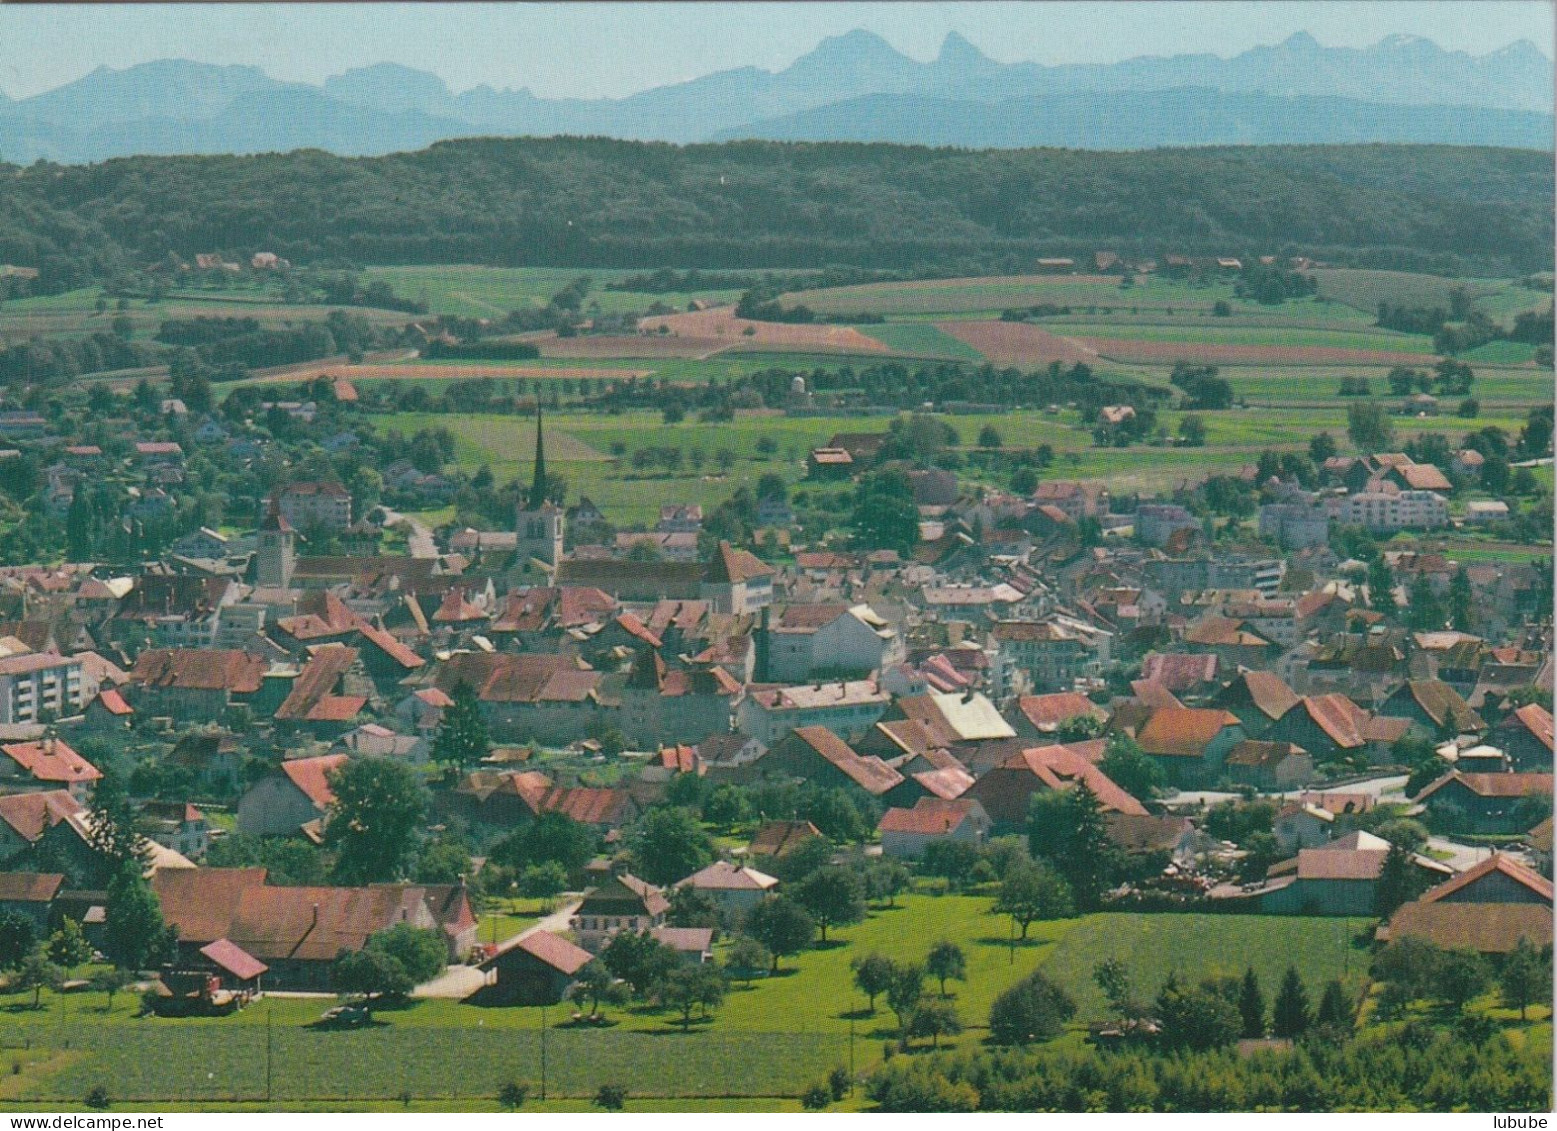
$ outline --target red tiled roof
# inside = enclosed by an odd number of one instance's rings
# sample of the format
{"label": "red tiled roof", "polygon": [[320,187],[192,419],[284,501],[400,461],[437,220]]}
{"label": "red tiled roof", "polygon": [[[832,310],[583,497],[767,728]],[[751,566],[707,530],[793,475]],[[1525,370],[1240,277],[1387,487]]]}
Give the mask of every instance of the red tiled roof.
{"label": "red tiled roof", "polygon": [[[290,693],[275,712],[274,719],[285,721],[324,719],[349,719],[367,702],[361,697],[340,698],[334,694],[337,686],[359,657],[356,649],[337,644],[330,644],[315,649],[293,683]],[[328,702],[330,706],[318,715],[314,713]]]}
{"label": "red tiled roof", "polygon": [[1552,906],[1532,903],[1510,904],[1485,904],[1413,901],[1402,905],[1379,935],[1393,942],[1408,937],[1422,938],[1448,949],[1469,948],[1484,953],[1510,953],[1522,937],[1538,948],[1551,946],[1553,938],[1553,911]]}
{"label": "red tiled roof", "polygon": [[1456,780],[1476,795],[1483,797],[1519,798],[1540,795],[1551,796],[1553,791],[1553,773],[1466,773],[1452,771],[1424,788],[1414,800],[1423,801],[1451,782]]}
{"label": "red tiled roof", "polygon": [[774,570],[748,551],[734,549],[727,541],[720,541],[716,552],[705,573],[705,581],[716,584],[734,584],[762,577],[772,576]]}
{"label": "red tiled roof", "polygon": [[439,607],[431,619],[438,623],[460,623],[488,619],[487,613],[466,599],[465,589],[456,587],[449,589],[445,594]]}
{"label": "red tiled roof", "polygon": [[0,750],[37,781],[69,783],[92,782],[101,778],[101,772],[60,739],[51,736],[38,741],[0,745]]}
{"label": "red tiled roof", "polygon": [[1288,742],[1270,742],[1250,740],[1245,739],[1233,747],[1225,760],[1228,765],[1274,768],[1289,757],[1305,753],[1302,748]]}
{"label": "red tiled roof", "polygon": [[268,971],[268,966],[225,938],[221,938],[200,948],[198,952],[238,979],[246,981],[256,978]]}
{"label": "red tiled roof", "polygon": [[878,833],[895,832],[926,836],[949,835],[974,813],[977,802],[970,800],[948,800],[937,798],[921,798],[913,808],[890,808],[884,813],[877,826]]}
{"label": "red tiled roof", "polygon": [[578,822],[593,825],[622,825],[629,819],[630,794],[626,790],[618,789],[577,787],[573,788],[554,787],[539,798],[539,810],[560,812]]}
{"label": "red tiled roof", "polygon": [[993,819],[1010,825],[1025,820],[1029,799],[1034,792],[1069,788],[1082,781],[1096,794],[1103,809],[1137,815],[1146,813],[1144,806],[1110,779],[1083,753],[1075,746],[1053,745],[1022,750],[1012,755],[975,782],[964,796],[979,801]]}
{"label": "red tiled roof", "polygon": [[1313,848],[1300,850],[1297,860],[1297,874],[1300,879],[1333,880],[1371,880],[1379,878],[1389,849],[1361,849]]}
{"label": "red tiled roof", "polygon": [[797,727],[791,734],[792,738],[804,744],[866,791],[878,796],[902,782],[903,776],[878,758],[861,756],[830,730],[821,726]]}
{"label": "red tiled roof", "polygon": [[936,798],[947,800],[959,797],[973,785],[976,779],[966,768],[959,764],[909,774],[912,779]]}
{"label": "red tiled roof", "polygon": [[318,757],[286,760],[281,763],[281,770],[294,785],[319,808],[326,808],[334,802],[335,796],[328,782],[328,775],[346,763],[350,757],[345,753]]}
{"label": "red tiled roof", "polygon": [[1466,871],[1424,893],[1419,897],[1421,902],[1428,903],[1436,902],[1459,891],[1494,872],[1498,872],[1533,892],[1549,905],[1552,901],[1554,894],[1553,882],[1519,863],[1510,857],[1501,853],[1495,853],[1490,857]]}
{"label": "red tiled roof", "polygon": [[1143,662],[1141,675],[1143,679],[1160,682],[1175,694],[1191,690],[1201,684],[1214,682],[1217,676],[1218,660],[1214,654],[1154,653],[1148,655]]}
{"label": "red tiled roof", "polygon": [[426,661],[407,646],[385,631],[371,624],[365,623],[359,627],[360,635],[403,668],[412,669],[423,666]]}
{"label": "red tiled roof", "polygon": [[1157,680],[1138,679],[1131,682],[1131,689],[1134,696],[1140,703],[1154,710],[1169,708],[1183,709],[1183,704],[1167,687]]}
{"label": "red tiled roof", "polygon": [[1107,721],[1107,712],[1079,692],[1059,692],[1054,694],[1022,696],[1017,700],[1017,707],[1026,719],[1038,730],[1053,730],[1062,723],[1077,717],[1090,717],[1100,722]]}
{"label": "red tiled roof", "polygon": [[1206,747],[1225,727],[1242,725],[1237,717],[1228,711],[1208,708],[1166,708],[1154,712],[1136,736],[1136,741],[1143,751],[1152,755],[1199,758],[1203,756]]}
{"label": "red tiled roof", "polygon": [[0,872],[0,903],[22,902],[37,903],[47,903],[51,901],[66,879],[62,873]]}
{"label": "red tiled roof", "polygon": [[502,945],[493,957],[518,949],[567,977],[575,974],[593,959],[593,955],[559,935],[541,929],[518,937]]}
{"label": "red tiled roof", "polygon": [[113,688],[108,688],[99,692],[96,701],[111,714],[118,716],[133,714],[132,708],[127,704],[118,690]]}
{"label": "red tiled roof", "polygon": [[245,890],[263,885],[267,874],[265,868],[199,868],[195,869],[160,869],[153,874],[151,882],[161,904],[164,920],[175,929],[181,942],[207,943],[226,936],[239,900]]}
{"label": "red tiled roof", "polygon": [[[1531,703],[1519,707],[1513,712],[1511,718],[1526,729],[1550,750],[1554,750],[1554,719],[1552,714],[1539,704]],[[1505,721],[1504,726],[1512,724]]]}
{"label": "red tiled roof", "polygon": [[721,860],[713,863],[679,882],[676,886],[688,886],[703,890],[734,891],[767,891],[780,883],[777,879],[749,867],[738,866],[730,862]]}
{"label": "red tiled roof", "polygon": [[63,789],[27,792],[0,796],[0,819],[26,841],[35,843],[44,832],[70,817],[83,813],[84,806]]}
{"label": "red tiled roof", "polygon": [[1238,678],[1243,683],[1254,706],[1271,720],[1277,720],[1295,705],[1299,698],[1287,683],[1273,672],[1260,670],[1242,671]]}
{"label": "red tiled roof", "polygon": [[276,624],[283,632],[300,642],[322,637],[345,634],[367,623],[348,608],[335,594],[325,591],[305,594],[299,603],[298,615],[278,619]]}
{"label": "red tiled roof", "polygon": [[810,821],[770,821],[761,826],[753,835],[749,845],[749,853],[753,856],[769,856],[777,858],[788,854],[807,841],[823,835]]}
{"label": "red tiled roof", "polygon": [[1362,746],[1366,741],[1362,731],[1366,715],[1362,708],[1344,695],[1336,693],[1303,697],[1293,709],[1305,711],[1310,719],[1341,749],[1350,749]]}
{"label": "red tiled roof", "polygon": [[235,650],[151,649],[141,653],[130,673],[130,681],[145,687],[166,687],[188,690],[222,690],[236,694],[252,694],[259,690],[268,664],[263,658]]}
{"label": "red tiled roof", "polygon": [[698,773],[699,763],[697,752],[694,747],[682,744],[662,746],[658,752],[661,767],[680,773]]}

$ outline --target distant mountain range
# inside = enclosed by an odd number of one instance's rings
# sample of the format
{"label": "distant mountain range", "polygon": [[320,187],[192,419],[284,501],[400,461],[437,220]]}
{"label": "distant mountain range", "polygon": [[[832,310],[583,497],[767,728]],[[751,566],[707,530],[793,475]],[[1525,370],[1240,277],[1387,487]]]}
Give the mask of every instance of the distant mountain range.
{"label": "distant mountain range", "polygon": [[783,71],[737,68],[618,99],[555,99],[483,86],[455,95],[438,76],[391,63],[350,70],[317,86],[277,81],[258,68],[163,60],[116,71],[102,67],[71,84],[22,100],[0,99],[0,159],[19,164],[42,158],[72,164],[134,154],[243,153],[319,148],[347,156],[419,149],[437,140],[469,136],[588,135],[682,143],[743,138],[882,141],[960,147],[1056,146],[1107,149],[1234,144],[1389,142],[1464,144],[1551,149],[1554,64],[1526,40],[1479,58],[1414,37],[1392,36],[1366,49],[1324,47],[1305,33],[1225,59],[1210,54],[1136,58],[1118,63],[1050,66],[996,63],[954,32],[932,62],[913,61],[870,32],[856,31],[827,39]]}

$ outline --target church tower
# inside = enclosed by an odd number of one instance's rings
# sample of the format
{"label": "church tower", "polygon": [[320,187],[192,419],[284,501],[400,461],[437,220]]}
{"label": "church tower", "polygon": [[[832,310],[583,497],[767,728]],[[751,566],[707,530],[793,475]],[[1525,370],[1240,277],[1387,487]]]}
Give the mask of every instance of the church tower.
{"label": "church tower", "polygon": [[279,495],[272,494],[267,515],[259,528],[255,582],[258,586],[289,589],[294,570],[296,531],[279,511]]}
{"label": "church tower", "polygon": [[536,449],[532,484],[516,515],[517,551],[520,571],[524,570],[532,559],[553,567],[562,559],[564,542],[564,516],[562,510],[548,501],[541,408],[537,402]]}

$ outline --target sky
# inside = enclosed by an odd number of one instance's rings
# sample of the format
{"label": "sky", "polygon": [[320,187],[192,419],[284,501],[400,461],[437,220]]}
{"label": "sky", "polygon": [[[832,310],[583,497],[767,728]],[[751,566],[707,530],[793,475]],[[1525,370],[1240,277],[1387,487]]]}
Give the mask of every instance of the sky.
{"label": "sky", "polygon": [[1390,34],[1412,34],[1479,56],[1524,38],[1553,55],[1554,7],[1550,0],[1317,0],[1211,0],[1207,2],[978,2],[966,3],[692,3],[0,5],[0,92],[21,98],[70,82],[101,65],[118,69],[163,57],[257,65],[277,79],[314,83],[353,67],[390,61],[435,72],[456,92],[478,85],[529,89],[543,97],[615,97],[741,65],[780,70],[827,37],[861,27],[876,32],[905,54],[927,61],[953,29],[999,62],[1111,62],[1139,55],[1208,52],[1225,57],[1305,30],[1326,46],[1366,46]]}

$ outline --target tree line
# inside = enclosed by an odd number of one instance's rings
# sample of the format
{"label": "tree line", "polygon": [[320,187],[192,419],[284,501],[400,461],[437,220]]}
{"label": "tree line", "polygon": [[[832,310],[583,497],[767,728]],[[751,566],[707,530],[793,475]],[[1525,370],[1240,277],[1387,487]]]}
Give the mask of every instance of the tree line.
{"label": "tree line", "polygon": [[272,251],[299,264],[483,263],[722,270],[813,267],[819,263],[896,270],[953,263],[995,270],[1020,269],[1042,254],[1083,256],[1103,247],[1136,257],[1299,251],[1356,266],[1520,274],[1550,267],[1552,170],[1543,154],[1453,147],[1332,146],[1173,150],[1126,153],[1044,150],[969,151],[874,144],[741,142],[681,147],[604,139],[460,139],[411,153],[347,159],[316,151],[245,156],[124,158],[89,166],[0,166],[0,261],[37,267],[37,292],[55,294],[177,255]]}

